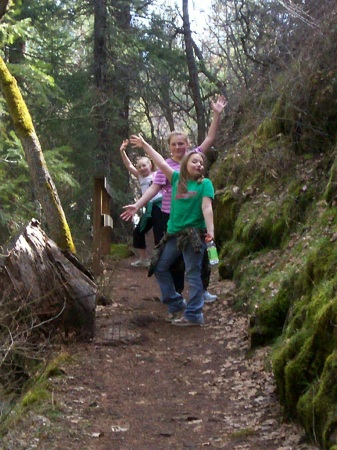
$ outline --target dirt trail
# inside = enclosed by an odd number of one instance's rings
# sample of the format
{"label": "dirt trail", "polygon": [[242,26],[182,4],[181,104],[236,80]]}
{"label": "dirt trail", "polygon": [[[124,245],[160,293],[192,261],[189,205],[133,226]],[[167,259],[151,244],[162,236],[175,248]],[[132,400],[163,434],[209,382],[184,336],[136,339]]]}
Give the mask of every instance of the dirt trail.
{"label": "dirt trail", "polygon": [[148,278],[146,269],[129,267],[131,260],[125,260],[113,266],[107,267],[104,286],[113,303],[109,306],[99,306],[97,313],[97,335],[93,343],[68,346],[64,349],[73,355],[73,363],[65,368],[64,376],[53,379],[53,393],[51,405],[39,414],[32,414],[24,421],[21,432],[14,432],[7,437],[1,449],[44,449],[151,450],[215,448],[231,450],[247,449],[254,450],[309,450],[319,448],[305,441],[302,430],[293,423],[283,423],[280,407],[277,400],[272,374],[266,370],[268,349],[260,349],[251,354],[247,332],[248,318],[233,311],[230,307],[234,290],[232,283],[217,280],[217,275],[213,273],[210,291],[219,295],[218,302],[204,305],[206,326],[202,327],[180,328],[165,322],[166,309],[158,300],[159,293],[154,277]]}

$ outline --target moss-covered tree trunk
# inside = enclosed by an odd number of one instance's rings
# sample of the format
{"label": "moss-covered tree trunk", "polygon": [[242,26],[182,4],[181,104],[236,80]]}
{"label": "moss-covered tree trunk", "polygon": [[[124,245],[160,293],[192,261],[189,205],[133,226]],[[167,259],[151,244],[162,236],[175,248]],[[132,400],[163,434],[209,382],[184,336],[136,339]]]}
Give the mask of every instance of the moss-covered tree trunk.
{"label": "moss-covered tree trunk", "polygon": [[15,131],[20,139],[22,144],[29,167],[30,173],[32,179],[36,197],[41,204],[47,221],[49,235],[57,244],[62,249],[75,253],[75,248],[65,215],[58,196],[56,188],[49,173],[41,148],[38,137],[35,132],[32,120],[30,114],[19,89],[15,79],[10,73],[4,61],[0,57],[0,87],[8,106],[9,112],[13,121]]}

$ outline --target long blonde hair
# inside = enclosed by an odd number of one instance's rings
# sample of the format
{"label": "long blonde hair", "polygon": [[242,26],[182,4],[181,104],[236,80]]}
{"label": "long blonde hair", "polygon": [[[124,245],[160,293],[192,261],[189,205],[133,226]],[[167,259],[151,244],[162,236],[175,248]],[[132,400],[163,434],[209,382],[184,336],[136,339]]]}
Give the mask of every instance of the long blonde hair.
{"label": "long blonde hair", "polygon": [[187,183],[191,178],[188,172],[187,167],[188,162],[191,157],[196,154],[200,155],[202,157],[204,165],[204,171],[196,181],[200,183],[203,181],[206,168],[207,159],[204,154],[198,151],[193,150],[185,154],[181,162],[180,169],[180,175],[178,184],[177,191],[179,194],[183,194],[187,193]]}

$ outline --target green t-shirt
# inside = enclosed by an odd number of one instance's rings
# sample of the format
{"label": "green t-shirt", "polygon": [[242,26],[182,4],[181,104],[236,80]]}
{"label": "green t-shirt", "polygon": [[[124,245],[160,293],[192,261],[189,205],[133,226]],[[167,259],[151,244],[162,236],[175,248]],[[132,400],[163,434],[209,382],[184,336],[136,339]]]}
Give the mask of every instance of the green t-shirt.
{"label": "green t-shirt", "polygon": [[171,182],[172,186],[172,198],[171,203],[170,216],[167,227],[168,233],[173,234],[181,231],[187,228],[193,228],[202,229],[206,227],[206,226],[202,211],[202,201],[203,197],[214,198],[214,188],[211,181],[206,177],[201,183],[190,179],[187,184],[187,193],[182,196],[177,195],[177,190],[179,178],[179,172],[174,171]]}

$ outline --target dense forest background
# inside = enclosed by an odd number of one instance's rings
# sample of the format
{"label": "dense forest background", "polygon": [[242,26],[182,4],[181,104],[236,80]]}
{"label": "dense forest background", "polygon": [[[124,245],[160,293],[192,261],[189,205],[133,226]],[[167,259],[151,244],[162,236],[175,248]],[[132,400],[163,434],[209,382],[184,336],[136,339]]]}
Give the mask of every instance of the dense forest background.
{"label": "dense forest background", "polygon": [[[189,10],[194,6],[186,0],[173,7],[157,1],[119,1],[59,2],[47,0],[36,2],[13,1],[1,22],[0,28],[2,56],[9,70],[16,78],[33,120],[48,166],[58,190],[77,248],[90,242],[92,211],[93,176],[106,176],[113,190],[112,215],[115,223],[114,240],[123,240],[127,234],[119,218],[122,205],[130,201],[132,194],[129,177],[122,163],[118,150],[121,141],[132,132],[142,131],[158,150],[165,152],[167,132],[175,128],[182,128],[190,134],[193,144],[203,139],[209,123],[209,100],[219,93],[225,93],[229,101],[228,114],[219,141],[219,151],[232,144],[270,112],[260,101],[263,91],[270,101],[278,96],[279,73],[289,71],[300,54],[306,65],[306,48],[310,50],[315,36],[322,33],[320,19],[330,12],[329,3],[266,1],[214,1],[208,13],[204,13],[203,26],[189,19]],[[0,99],[1,114],[0,147],[1,173],[0,244],[4,243],[23,223],[35,216],[45,224],[44,212],[30,182],[26,163],[20,142],[14,131],[4,99]],[[238,127],[240,115],[248,108],[253,111],[246,129]]]}
{"label": "dense forest background", "polygon": [[[31,114],[48,166],[56,185],[79,254],[85,260],[90,260],[93,181],[95,176],[106,176],[113,191],[112,214],[114,220],[113,241],[126,242],[131,230],[118,219],[122,206],[131,200],[134,193],[119,153],[120,142],[132,132],[142,131],[155,148],[165,154],[167,133],[176,128],[187,130],[194,145],[202,140],[210,122],[209,101],[219,94],[225,95],[229,102],[210,161],[210,176],[217,190],[215,205],[216,239],[220,254],[219,277],[234,280],[237,286],[237,300],[234,306],[246,309],[251,316],[250,332],[252,346],[273,343],[271,362],[285,416],[299,420],[313,440],[324,448],[337,449],[337,350],[337,300],[336,296],[337,238],[337,165],[336,161],[337,89],[337,7],[334,0],[213,0],[202,24],[190,21],[189,12],[194,4],[185,0],[172,7],[158,1],[95,0],[87,2],[41,0],[12,3],[0,23],[1,56],[16,79]],[[36,216],[46,228],[45,213],[31,183],[27,164],[20,140],[14,131],[5,99],[0,97],[1,124],[0,135],[0,245],[4,245],[25,222]]]}

